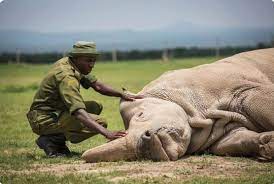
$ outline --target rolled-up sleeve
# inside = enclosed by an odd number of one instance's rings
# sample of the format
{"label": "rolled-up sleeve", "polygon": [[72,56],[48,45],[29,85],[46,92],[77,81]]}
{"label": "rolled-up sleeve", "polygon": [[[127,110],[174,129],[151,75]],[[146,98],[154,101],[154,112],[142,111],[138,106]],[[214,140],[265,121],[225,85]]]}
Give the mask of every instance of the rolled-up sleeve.
{"label": "rolled-up sleeve", "polygon": [[64,103],[68,109],[70,113],[71,114],[72,114],[78,109],[86,109],[83,99],[80,93],[80,89],[79,82],[76,78],[72,76],[67,76],[69,77],[66,77],[60,82],[59,87],[59,92],[62,99]]}
{"label": "rolled-up sleeve", "polygon": [[97,79],[94,75],[90,74],[88,75],[86,75],[81,78],[80,83],[82,86],[83,87],[86,89],[88,89],[90,87],[91,83],[98,81],[97,80]]}
{"label": "rolled-up sleeve", "polygon": [[92,83],[96,81],[97,81],[97,79],[95,75],[90,74],[88,75],[83,76],[88,79],[90,83]]}

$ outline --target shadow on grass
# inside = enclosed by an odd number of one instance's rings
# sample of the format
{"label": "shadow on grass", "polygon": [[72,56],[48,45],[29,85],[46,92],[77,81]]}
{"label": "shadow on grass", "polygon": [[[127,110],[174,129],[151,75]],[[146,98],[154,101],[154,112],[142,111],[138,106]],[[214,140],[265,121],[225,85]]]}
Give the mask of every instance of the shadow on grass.
{"label": "shadow on grass", "polygon": [[70,155],[66,156],[62,156],[50,157],[43,153],[44,154],[40,157],[43,159],[50,159],[61,158],[59,159],[65,158],[63,159],[69,158],[67,159],[72,158],[81,158],[82,153],[71,151]]}

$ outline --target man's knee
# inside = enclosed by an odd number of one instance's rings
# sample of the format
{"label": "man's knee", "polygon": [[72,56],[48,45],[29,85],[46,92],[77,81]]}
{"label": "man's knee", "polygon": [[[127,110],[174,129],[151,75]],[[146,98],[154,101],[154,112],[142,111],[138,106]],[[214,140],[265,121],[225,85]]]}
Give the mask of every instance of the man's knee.
{"label": "man's knee", "polygon": [[72,143],[75,144],[79,143],[89,138],[91,136],[87,136],[75,133],[67,133],[66,135],[66,139]]}
{"label": "man's knee", "polygon": [[[87,128],[83,126],[82,126],[75,129],[70,129],[70,130],[65,132],[65,135],[67,139],[68,140],[72,143],[78,143],[83,141],[93,136],[98,134],[98,132],[94,130]],[[103,118],[97,115],[93,114],[89,114],[92,118],[93,119],[99,124],[105,128],[107,128],[107,121]]]}
{"label": "man's knee", "polygon": [[102,111],[103,110],[103,106],[102,104],[95,101],[87,101],[85,102],[86,110],[89,114],[90,113],[99,115]]}

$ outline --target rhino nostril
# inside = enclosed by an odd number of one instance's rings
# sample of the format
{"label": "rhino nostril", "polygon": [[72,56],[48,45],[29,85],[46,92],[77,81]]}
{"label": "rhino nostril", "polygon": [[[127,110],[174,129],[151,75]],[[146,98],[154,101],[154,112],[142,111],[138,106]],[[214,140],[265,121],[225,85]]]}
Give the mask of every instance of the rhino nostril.
{"label": "rhino nostril", "polygon": [[144,133],[141,137],[144,142],[150,141],[151,137],[151,135],[150,131],[148,131],[144,132]]}
{"label": "rhino nostril", "polygon": [[148,130],[145,132],[145,136],[150,137],[151,135],[151,134]]}

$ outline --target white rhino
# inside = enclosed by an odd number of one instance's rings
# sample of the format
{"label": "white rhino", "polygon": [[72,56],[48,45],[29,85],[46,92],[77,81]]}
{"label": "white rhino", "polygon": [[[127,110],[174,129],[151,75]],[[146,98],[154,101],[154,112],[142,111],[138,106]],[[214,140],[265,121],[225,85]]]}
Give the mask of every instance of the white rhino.
{"label": "white rhino", "polygon": [[121,113],[128,135],[124,137],[91,149],[83,153],[82,158],[88,162],[146,159],[151,159],[157,161],[163,161],[176,160],[186,155],[203,152],[207,152],[218,155],[245,156],[252,156],[264,160],[272,160],[274,157],[274,48],[265,49],[242,53],[223,59],[211,64],[207,64],[188,69],[183,69],[167,72],[144,87],[138,94],[144,95],[145,98],[131,102],[127,101],[121,101],[120,106]]}

